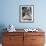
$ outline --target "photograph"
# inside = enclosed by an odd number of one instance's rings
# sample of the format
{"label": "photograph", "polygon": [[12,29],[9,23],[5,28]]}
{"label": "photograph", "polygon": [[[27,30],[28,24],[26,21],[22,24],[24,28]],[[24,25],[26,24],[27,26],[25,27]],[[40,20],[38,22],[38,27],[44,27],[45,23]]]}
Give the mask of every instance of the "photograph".
{"label": "photograph", "polygon": [[19,11],[20,17],[20,22],[33,22],[33,19],[34,15],[33,17],[34,12],[33,14],[34,10],[34,6],[32,5],[20,5],[20,13]]}

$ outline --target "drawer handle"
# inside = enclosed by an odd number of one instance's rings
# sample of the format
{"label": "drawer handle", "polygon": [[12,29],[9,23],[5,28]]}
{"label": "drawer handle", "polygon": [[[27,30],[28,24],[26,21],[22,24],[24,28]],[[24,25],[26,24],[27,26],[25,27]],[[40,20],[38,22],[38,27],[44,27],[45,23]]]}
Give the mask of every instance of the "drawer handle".
{"label": "drawer handle", "polygon": [[13,40],[11,38],[8,39]]}
{"label": "drawer handle", "polygon": [[8,38],[11,40],[13,40],[13,38]]}
{"label": "drawer handle", "polygon": [[31,40],[35,40],[37,39],[33,39]]}

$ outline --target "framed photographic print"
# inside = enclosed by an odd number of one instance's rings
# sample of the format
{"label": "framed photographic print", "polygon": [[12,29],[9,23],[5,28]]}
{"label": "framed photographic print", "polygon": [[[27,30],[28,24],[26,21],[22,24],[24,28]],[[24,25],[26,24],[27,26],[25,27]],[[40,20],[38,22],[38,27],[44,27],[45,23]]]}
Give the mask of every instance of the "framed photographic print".
{"label": "framed photographic print", "polygon": [[34,20],[34,5],[20,5],[19,8],[19,18],[20,22],[33,22]]}

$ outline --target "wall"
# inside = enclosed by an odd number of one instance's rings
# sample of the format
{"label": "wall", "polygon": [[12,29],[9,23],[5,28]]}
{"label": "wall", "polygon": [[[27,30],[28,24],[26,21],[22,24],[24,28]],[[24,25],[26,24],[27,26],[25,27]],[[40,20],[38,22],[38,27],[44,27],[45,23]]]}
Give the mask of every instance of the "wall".
{"label": "wall", "polygon": [[[41,0],[5,0],[1,0],[1,9],[0,22],[0,26],[2,24],[6,26],[10,24],[12,24],[17,28],[27,28],[31,27],[29,28],[34,27],[39,27],[39,25],[42,27],[46,28],[46,21],[45,23],[46,17],[46,12],[45,14],[46,10],[46,5],[45,7],[46,2],[45,4],[46,1],[44,1],[42,0],[42,3]],[[20,23],[19,20],[19,5],[34,5],[34,23]]]}

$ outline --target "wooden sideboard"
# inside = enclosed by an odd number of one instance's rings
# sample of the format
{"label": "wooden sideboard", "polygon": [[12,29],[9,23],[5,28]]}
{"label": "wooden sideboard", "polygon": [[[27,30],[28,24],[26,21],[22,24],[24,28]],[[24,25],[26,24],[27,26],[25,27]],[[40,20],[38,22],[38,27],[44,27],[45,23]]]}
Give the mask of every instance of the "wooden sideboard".
{"label": "wooden sideboard", "polygon": [[44,38],[45,39],[44,35],[45,37],[44,33],[45,34],[44,32],[3,32],[3,40],[2,45],[5,46],[44,46],[44,40],[45,42]]}

